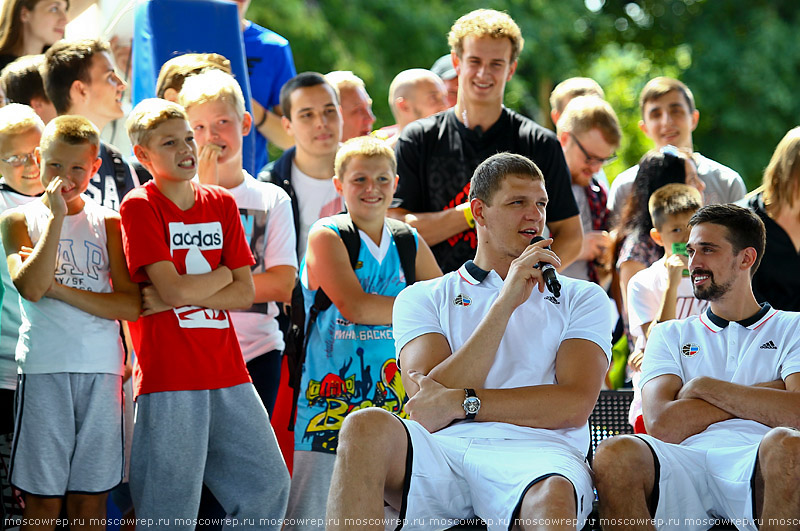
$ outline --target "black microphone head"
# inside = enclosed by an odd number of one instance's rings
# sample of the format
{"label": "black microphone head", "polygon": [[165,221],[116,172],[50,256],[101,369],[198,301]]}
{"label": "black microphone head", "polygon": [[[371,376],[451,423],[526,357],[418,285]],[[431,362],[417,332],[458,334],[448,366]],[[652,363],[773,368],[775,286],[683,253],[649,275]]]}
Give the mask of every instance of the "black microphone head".
{"label": "black microphone head", "polygon": [[537,235],[533,237],[530,242],[531,245],[536,243],[545,239],[541,235]]}

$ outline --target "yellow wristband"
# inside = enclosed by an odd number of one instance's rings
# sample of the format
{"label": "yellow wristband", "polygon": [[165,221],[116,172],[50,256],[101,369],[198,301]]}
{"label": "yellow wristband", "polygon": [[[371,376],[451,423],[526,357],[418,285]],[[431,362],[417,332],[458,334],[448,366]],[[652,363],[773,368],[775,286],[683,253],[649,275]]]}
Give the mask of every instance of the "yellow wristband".
{"label": "yellow wristband", "polygon": [[464,216],[466,220],[466,221],[470,228],[475,228],[475,221],[470,207],[463,209]]}

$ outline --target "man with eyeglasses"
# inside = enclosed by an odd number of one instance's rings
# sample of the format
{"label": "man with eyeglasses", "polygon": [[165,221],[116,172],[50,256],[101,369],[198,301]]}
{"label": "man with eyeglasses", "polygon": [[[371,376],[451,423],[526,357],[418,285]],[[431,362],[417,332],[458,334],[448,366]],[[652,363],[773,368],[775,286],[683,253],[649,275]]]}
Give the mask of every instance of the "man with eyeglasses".
{"label": "man with eyeglasses", "polygon": [[597,96],[578,96],[570,101],[564,109],[557,123],[557,136],[562,147],[572,180],[572,191],[579,209],[584,235],[583,246],[579,258],[562,271],[564,275],[600,283],[598,265],[610,241],[608,233],[610,213],[606,207],[607,193],[597,177],[603,166],[613,161],[621,138],[621,130],[616,114],[609,104]]}

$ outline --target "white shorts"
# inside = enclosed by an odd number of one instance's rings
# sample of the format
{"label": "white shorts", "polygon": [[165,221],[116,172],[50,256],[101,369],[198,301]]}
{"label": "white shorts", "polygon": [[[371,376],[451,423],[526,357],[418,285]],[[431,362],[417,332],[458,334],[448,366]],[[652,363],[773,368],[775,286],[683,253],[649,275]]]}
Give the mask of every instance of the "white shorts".
{"label": "white shorts", "polygon": [[23,374],[19,376],[15,432],[11,462],[10,483],[24,492],[44,497],[58,497],[70,492],[96,494],[109,491],[122,481],[124,469],[124,445],[122,427],[122,376],[100,373],[54,373],[50,374]]}
{"label": "white shorts", "polygon": [[753,520],[753,482],[759,444],[747,444],[742,440],[738,446],[703,448],[666,443],[648,435],[636,435],[650,446],[656,458],[656,475],[658,490],[653,499],[657,502],[655,517],[656,529],[663,530],[699,531],[709,529],[715,525],[717,518],[729,519],[739,530],[753,531],[757,529]]}
{"label": "white shorts", "polygon": [[400,512],[401,528],[406,530],[447,528],[461,520],[478,516],[485,521],[490,531],[510,529],[523,497],[530,486],[552,475],[563,476],[572,483],[575,491],[577,511],[575,529],[582,529],[592,509],[594,494],[590,470],[584,457],[566,443],[560,443],[556,440],[520,440],[468,438],[431,434],[416,421],[402,420],[409,438],[409,446],[402,506]]}

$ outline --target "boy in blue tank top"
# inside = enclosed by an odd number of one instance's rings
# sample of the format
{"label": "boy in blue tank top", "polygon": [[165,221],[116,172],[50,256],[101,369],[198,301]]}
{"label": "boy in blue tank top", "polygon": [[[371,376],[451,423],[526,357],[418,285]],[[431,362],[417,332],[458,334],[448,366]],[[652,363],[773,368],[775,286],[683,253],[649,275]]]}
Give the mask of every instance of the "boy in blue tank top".
{"label": "boy in blue tank top", "polygon": [[[293,478],[287,515],[289,529],[306,529],[304,522],[323,521],[338,438],[338,430],[346,416],[356,410],[374,405],[401,416],[406,397],[395,360],[391,322],[394,299],[406,285],[397,246],[386,224],[386,212],[392,200],[397,181],[395,156],[392,149],[381,140],[370,137],[359,137],[346,142],[336,154],[334,186],[344,201],[361,238],[358,260],[354,270],[334,220],[325,217],[314,224],[309,233],[307,250],[300,270],[307,316],[319,288],[323,289],[333,303],[328,309],[321,312],[310,331],[297,414]],[[440,276],[441,272],[428,246],[415,235],[417,250],[415,262],[416,278],[422,280]]]}

